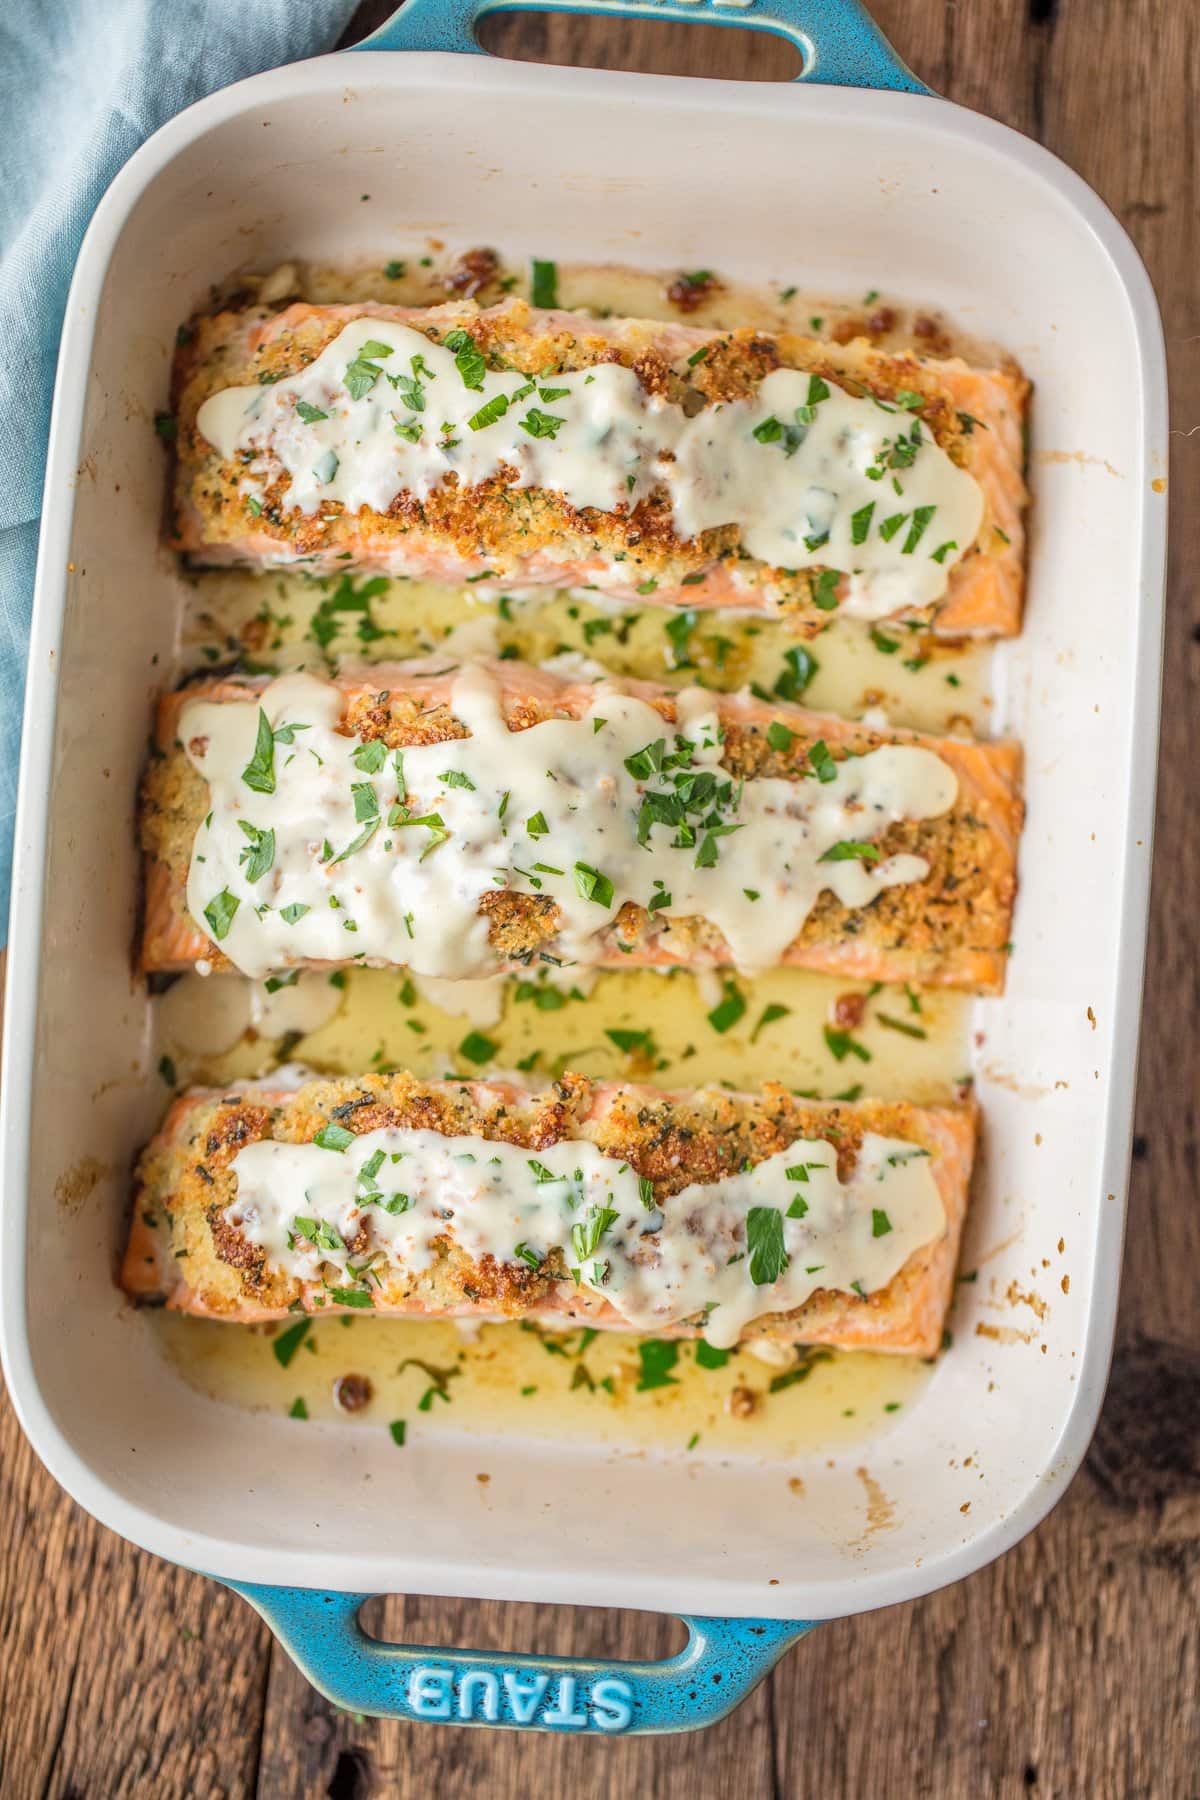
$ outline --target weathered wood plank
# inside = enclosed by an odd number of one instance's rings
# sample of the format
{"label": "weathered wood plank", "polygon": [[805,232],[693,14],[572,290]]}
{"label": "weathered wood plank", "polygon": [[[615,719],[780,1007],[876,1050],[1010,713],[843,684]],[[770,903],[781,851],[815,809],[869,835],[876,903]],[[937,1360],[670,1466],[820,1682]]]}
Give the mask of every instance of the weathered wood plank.
{"label": "weathered wood plank", "polygon": [[117,1800],[121,1796],[239,1797],[255,1792],[267,1670],[268,1633],[249,1609],[218,1585],[150,1557],[98,1526],[59,1489],[34,1456],[4,1394],[0,1395],[0,1788],[7,1800],[39,1795]]}
{"label": "weathered wood plank", "polygon": [[[873,11],[900,51],[937,90],[1041,137],[1104,193],[1146,255],[1164,307],[1175,401],[1173,551],[1163,742],[1169,773],[1160,793],[1154,906],[1126,1277],[1114,1383],[1086,1470],[1044,1527],[995,1567],[925,1602],[821,1629],[731,1721],[695,1738],[599,1743],[397,1726],[336,1715],[276,1651],[251,1611],[211,1585],[158,1564],[102,1532],[57,1491],[29,1452],[7,1407],[0,1412],[0,1790],[7,1795],[242,1795],[366,1800],[367,1795],[552,1794],[742,1797],[851,1794],[1173,1796],[1196,1791],[1200,1448],[1195,1397],[1200,1369],[1200,1315],[1194,1273],[1200,1248],[1200,924],[1200,844],[1188,780],[1200,707],[1200,632],[1190,576],[1200,559],[1200,316],[1194,285],[1200,261],[1200,29],[1193,9],[1164,0],[876,0]],[[505,17],[491,29],[511,55],[681,73],[786,74],[787,47],[736,32],[533,17]],[[390,1603],[386,1630],[410,1639],[626,1655],[668,1651],[670,1626],[626,1616],[410,1600]]]}

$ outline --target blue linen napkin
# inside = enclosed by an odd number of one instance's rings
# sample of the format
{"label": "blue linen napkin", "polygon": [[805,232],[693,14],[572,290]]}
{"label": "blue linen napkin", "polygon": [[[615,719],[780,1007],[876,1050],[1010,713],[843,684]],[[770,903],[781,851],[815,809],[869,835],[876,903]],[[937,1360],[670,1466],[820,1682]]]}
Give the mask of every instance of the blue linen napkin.
{"label": "blue linen napkin", "polygon": [[159,126],[195,100],[244,77],[333,47],[355,9],[354,0],[5,0],[0,5],[0,116],[4,120],[3,177],[0,181],[0,325],[5,339],[0,371],[0,943],[6,938],[14,814],[31,601],[52,389],[67,291],[82,237],[98,201],[124,162]]}

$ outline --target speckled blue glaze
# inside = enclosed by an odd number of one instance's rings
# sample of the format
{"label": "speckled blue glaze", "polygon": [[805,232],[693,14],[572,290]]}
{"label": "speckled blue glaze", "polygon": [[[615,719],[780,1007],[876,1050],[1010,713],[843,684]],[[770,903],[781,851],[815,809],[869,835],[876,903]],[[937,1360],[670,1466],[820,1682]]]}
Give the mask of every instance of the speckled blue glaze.
{"label": "speckled blue glaze", "polygon": [[899,59],[857,0],[411,0],[354,50],[431,51],[484,54],[475,36],[478,23],[486,13],[501,10],[568,12],[587,15],[649,18],[766,30],[788,38],[798,46],[805,60],[798,80],[825,85],[898,90],[927,95],[929,91]]}
{"label": "speckled blue glaze", "polygon": [[713,1724],[734,1709],[769,1672],[783,1653],[812,1627],[812,1623],[685,1617],[690,1639],[681,1653],[661,1662],[629,1662],[480,1652],[382,1643],[363,1632],[357,1615],[369,1596],[228,1582],[255,1607],[313,1685],[337,1705],[352,1712],[462,1725],[614,1736],[685,1731]]}

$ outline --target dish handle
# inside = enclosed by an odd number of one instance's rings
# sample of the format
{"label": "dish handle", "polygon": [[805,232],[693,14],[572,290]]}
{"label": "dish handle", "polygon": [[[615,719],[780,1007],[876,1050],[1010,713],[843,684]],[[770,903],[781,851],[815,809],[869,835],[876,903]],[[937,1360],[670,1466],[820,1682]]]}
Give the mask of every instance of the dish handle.
{"label": "dish handle", "polygon": [[798,80],[816,84],[930,93],[898,57],[858,0],[407,0],[403,6],[353,50],[426,51],[485,54],[475,35],[483,16],[496,11],[547,12],[706,23],[771,31],[792,41],[804,57]]}
{"label": "dish handle", "polygon": [[369,1595],[231,1582],[225,1583],[255,1608],[313,1686],[346,1711],[416,1721],[601,1735],[668,1733],[703,1728],[726,1716],[753,1690],[792,1644],[813,1628],[813,1622],[684,1617],[689,1641],[677,1655],[655,1663],[486,1652],[380,1642],[363,1631],[358,1616]]}

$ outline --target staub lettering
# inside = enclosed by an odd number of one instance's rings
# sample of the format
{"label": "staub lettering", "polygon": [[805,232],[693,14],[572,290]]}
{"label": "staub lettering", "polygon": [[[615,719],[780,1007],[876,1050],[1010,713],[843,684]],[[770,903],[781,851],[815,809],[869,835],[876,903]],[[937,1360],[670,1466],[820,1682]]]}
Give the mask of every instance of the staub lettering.
{"label": "staub lettering", "polygon": [[629,1728],[633,1714],[631,1685],[621,1678],[609,1677],[590,1682],[573,1675],[551,1676],[545,1673],[475,1668],[461,1670],[442,1665],[417,1665],[409,1673],[407,1699],[412,1713],[419,1719],[490,1723],[508,1722],[530,1728],[618,1732]]}

